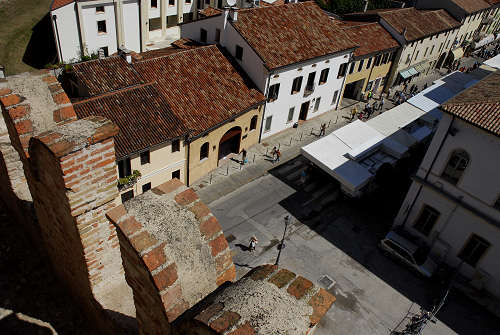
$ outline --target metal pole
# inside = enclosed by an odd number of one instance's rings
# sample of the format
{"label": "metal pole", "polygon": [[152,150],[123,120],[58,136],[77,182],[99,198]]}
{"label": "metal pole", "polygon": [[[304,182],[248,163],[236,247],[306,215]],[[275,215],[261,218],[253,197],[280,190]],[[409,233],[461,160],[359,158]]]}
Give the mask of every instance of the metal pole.
{"label": "metal pole", "polygon": [[212,172],[210,175],[210,185],[212,182]]}
{"label": "metal pole", "polygon": [[327,127],[329,128],[330,126],[331,121],[330,119]]}
{"label": "metal pole", "polygon": [[226,175],[229,175],[228,170],[229,172],[229,162],[227,165],[227,170]]}
{"label": "metal pole", "polygon": [[302,141],[303,132],[302,132],[300,137],[300,141]]}
{"label": "metal pole", "polygon": [[266,148],[266,154],[264,155],[268,156],[268,148]]}
{"label": "metal pole", "polygon": [[[253,164],[255,161],[255,155],[254,153],[253,160]],[[267,153],[266,154],[267,156]]]}
{"label": "metal pole", "polygon": [[279,245],[279,250],[277,258],[275,264],[277,267],[279,264],[279,263],[281,252],[284,248],[285,246],[284,241],[286,234],[287,227],[290,220],[290,216],[288,214],[284,219],[285,223],[285,227],[282,239],[280,244]]}
{"label": "metal pole", "polygon": [[293,137],[291,137],[290,141],[290,145],[291,147]]}
{"label": "metal pole", "polygon": [[313,134],[313,129],[315,128],[311,128],[310,136],[311,135]]}

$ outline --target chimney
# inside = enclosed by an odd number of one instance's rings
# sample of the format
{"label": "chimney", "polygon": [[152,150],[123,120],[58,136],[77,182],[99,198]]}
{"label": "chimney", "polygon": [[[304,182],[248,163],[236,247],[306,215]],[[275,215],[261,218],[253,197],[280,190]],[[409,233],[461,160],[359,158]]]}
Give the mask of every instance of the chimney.
{"label": "chimney", "polygon": [[118,50],[119,55],[123,58],[130,64],[132,63],[132,56],[131,51],[126,48],[122,46],[123,47],[119,47]]}
{"label": "chimney", "polygon": [[234,7],[230,7],[229,12],[230,17],[233,22],[237,22],[238,8]]}
{"label": "chimney", "polygon": [[366,12],[368,7],[369,1],[368,0],[364,0],[365,3],[363,12]]}

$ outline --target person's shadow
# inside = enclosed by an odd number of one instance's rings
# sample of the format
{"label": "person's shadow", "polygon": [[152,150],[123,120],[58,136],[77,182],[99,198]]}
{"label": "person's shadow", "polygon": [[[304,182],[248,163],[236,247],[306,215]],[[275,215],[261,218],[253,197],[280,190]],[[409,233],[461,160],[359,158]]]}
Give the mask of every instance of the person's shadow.
{"label": "person's shadow", "polygon": [[238,243],[239,244],[235,244],[235,247],[239,247],[242,251],[248,251],[250,250],[248,246]]}

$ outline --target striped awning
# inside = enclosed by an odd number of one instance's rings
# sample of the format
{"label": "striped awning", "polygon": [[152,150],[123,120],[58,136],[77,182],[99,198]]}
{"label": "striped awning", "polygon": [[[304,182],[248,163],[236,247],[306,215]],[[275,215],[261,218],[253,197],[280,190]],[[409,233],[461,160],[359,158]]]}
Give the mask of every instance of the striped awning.
{"label": "striped awning", "polygon": [[404,71],[400,71],[399,73],[403,79],[406,79],[412,76],[408,70],[402,70]]}

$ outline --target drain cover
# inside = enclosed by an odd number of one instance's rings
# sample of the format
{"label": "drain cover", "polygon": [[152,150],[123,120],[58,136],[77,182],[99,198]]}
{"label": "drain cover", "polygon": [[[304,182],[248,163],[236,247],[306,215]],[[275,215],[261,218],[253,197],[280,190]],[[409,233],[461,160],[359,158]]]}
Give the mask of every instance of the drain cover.
{"label": "drain cover", "polygon": [[226,239],[228,243],[230,243],[236,239],[237,238],[233,235],[231,234],[227,236]]}
{"label": "drain cover", "polygon": [[331,288],[331,286],[335,283],[333,279],[326,275],[323,275],[319,281],[319,284],[325,289],[327,290]]}

